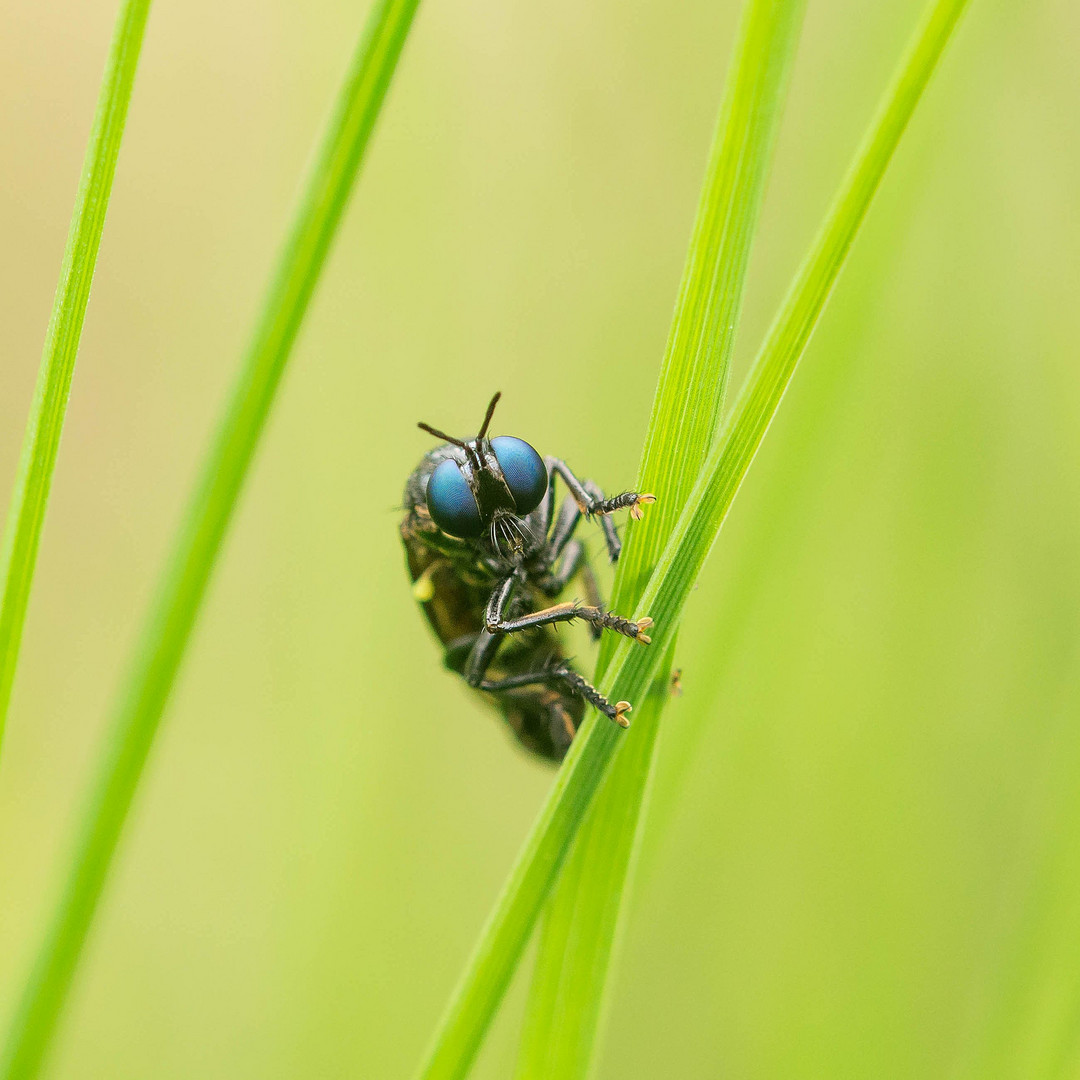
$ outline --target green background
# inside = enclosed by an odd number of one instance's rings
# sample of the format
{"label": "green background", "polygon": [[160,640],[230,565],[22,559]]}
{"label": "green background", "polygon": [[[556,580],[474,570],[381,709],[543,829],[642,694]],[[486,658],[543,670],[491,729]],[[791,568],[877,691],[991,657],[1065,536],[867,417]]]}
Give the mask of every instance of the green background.
{"label": "green background", "polygon": [[[1080,1066],[1080,653],[1080,435],[1077,7],[1065,0],[1025,4],[975,0],[892,167],[823,322],[689,606],[677,657],[686,693],[668,708],[642,863],[598,1074],[602,1078],[1072,1076]],[[446,674],[405,579],[395,511],[405,478],[429,444],[415,420],[468,434],[494,388],[505,392],[495,429],[522,436],[613,490],[632,485],[738,12],[734,3],[425,1],[399,69],[359,189],[314,302],[186,662],[87,951],[48,1071],[58,1077],[408,1077],[553,775],[521,754],[465,687]],[[366,12],[361,4],[159,0],[152,13],[83,338],[0,770],[0,1018],[8,1017],[48,911],[110,703],[203,449],[245,343],[309,150]],[[0,8],[0,477],[13,478],[114,8],[49,0]],[[918,14],[919,3],[818,0],[810,6],[751,272],[735,372],[738,380],[823,212]],[[518,980],[475,1075],[510,1075],[524,986]]]}

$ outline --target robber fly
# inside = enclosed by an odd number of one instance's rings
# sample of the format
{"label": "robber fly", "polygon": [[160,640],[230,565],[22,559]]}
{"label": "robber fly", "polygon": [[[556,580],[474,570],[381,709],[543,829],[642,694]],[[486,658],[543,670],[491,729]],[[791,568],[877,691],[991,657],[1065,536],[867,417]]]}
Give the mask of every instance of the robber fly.
{"label": "robber fly", "polygon": [[[445,649],[444,664],[494,703],[525,748],[555,763],[563,759],[589,703],[624,728],[629,726],[627,701],[610,702],[573,667],[563,652],[553,626],[579,619],[587,622],[595,639],[608,629],[648,646],[651,619],[629,620],[604,609],[584,545],[573,535],[582,516],[598,519],[611,562],[618,559],[621,545],[609,514],[627,507],[637,520],[654,495],[629,492],[607,499],[593,482],[579,480],[562,459],[540,456],[530,444],[513,436],[486,436],[500,394],[494,394],[477,436],[459,440],[421,422],[418,426],[443,442],[425,455],[406,483],[401,531],[414,593]],[[555,602],[573,578],[579,577],[587,602]],[[569,492],[556,513],[555,477],[564,483]]]}

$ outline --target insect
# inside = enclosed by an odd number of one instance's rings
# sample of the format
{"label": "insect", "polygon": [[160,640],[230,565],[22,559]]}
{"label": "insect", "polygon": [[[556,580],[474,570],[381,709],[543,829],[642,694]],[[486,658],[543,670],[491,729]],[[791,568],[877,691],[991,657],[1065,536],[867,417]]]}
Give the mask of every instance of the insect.
{"label": "insect", "polygon": [[[654,495],[629,492],[607,499],[594,482],[579,479],[559,457],[541,457],[527,441],[511,436],[487,437],[499,393],[494,394],[476,437],[459,440],[422,422],[417,426],[443,442],[425,455],[406,483],[401,533],[414,592],[445,650],[443,663],[496,705],[519,741],[530,751],[554,762],[562,761],[589,704],[623,727],[629,727],[629,702],[611,703],[569,663],[553,627],[577,619],[587,622],[595,639],[607,629],[648,646],[651,618],[631,620],[604,610],[585,546],[573,536],[582,517],[598,519],[610,560],[616,561],[622,548],[610,515],[625,508],[638,520]],[[579,578],[588,602],[554,602],[574,578]],[[555,478],[569,491],[556,512]]]}

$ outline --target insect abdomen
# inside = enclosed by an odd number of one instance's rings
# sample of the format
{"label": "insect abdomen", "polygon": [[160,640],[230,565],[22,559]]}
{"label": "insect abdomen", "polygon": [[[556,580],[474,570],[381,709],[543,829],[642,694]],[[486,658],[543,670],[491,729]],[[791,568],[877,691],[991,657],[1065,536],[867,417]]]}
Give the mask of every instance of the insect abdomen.
{"label": "insect abdomen", "polygon": [[[559,682],[537,683],[497,693],[484,693],[486,697],[497,705],[508,725],[525,748],[554,762],[561,762],[584,715],[585,701]],[[568,666],[555,633],[545,629],[536,633],[532,641],[500,653],[489,675],[498,678]]]}

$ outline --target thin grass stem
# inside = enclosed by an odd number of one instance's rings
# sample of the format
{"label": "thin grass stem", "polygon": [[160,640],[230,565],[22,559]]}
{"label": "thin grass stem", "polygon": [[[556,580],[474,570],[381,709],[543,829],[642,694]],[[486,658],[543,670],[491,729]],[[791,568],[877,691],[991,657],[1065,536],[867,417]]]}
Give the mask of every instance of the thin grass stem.
{"label": "thin grass stem", "polygon": [[[805,7],[803,0],[748,0],[741,19],[668,346],[660,374],[639,475],[639,489],[658,493],[659,501],[644,521],[634,524],[616,574],[613,610],[632,610],[693,485],[718,429],[740,312],[751,245],[755,233]],[[635,715],[633,736],[609,772],[589,812],[547,906],[523,1031],[518,1077],[583,1077],[594,1058],[624,900],[629,891],[658,741],[660,720],[669,695],[672,646],[657,672],[643,708]],[[606,648],[599,661],[601,673],[612,651]]]}
{"label": "thin grass stem", "polygon": [[27,608],[87,305],[151,0],[123,0],[118,12],[88,143],[22,450],[0,554],[0,749],[17,665]]}
{"label": "thin grass stem", "polygon": [[[827,300],[851,244],[899,140],[968,0],[937,0],[929,8],[810,250],[783,304],[730,415],[642,595],[641,608],[656,617],[651,648],[618,647],[600,686],[609,698],[641,699],[674,638],[684,605],[741,482],[752,461]],[[590,804],[613,759],[633,735],[591,715],[582,726],[506,882],[440,1024],[421,1073],[425,1080],[450,1080],[466,1075]]]}
{"label": "thin grass stem", "polygon": [[112,729],[81,824],[81,829],[55,916],[48,927],[5,1050],[0,1078],[24,1080],[36,1075],[54,1031],[167,700],[225,535],[283,372],[348,199],[419,0],[380,0],[372,11],[337,98],[240,373],[206,458],[122,693]]}

